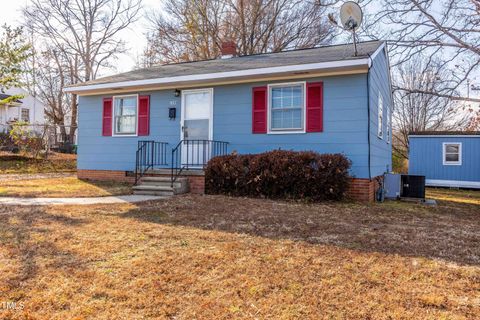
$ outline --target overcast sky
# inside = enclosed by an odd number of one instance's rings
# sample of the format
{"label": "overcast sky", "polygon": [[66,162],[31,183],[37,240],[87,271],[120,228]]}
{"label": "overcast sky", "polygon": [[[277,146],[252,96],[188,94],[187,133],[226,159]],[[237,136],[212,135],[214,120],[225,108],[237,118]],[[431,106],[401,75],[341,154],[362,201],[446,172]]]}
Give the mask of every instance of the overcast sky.
{"label": "overcast sky", "polygon": [[[100,76],[104,76],[121,72],[129,71],[134,67],[136,59],[141,53],[145,47],[146,41],[144,33],[147,27],[147,22],[144,16],[141,16],[137,22],[131,25],[129,29],[122,32],[121,36],[125,40],[127,47],[127,53],[120,56],[115,69],[104,70],[104,71]],[[22,17],[21,10],[30,0],[0,0],[2,2],[1,6],[0,25],[6,24],[14,26],[20,24]],[[141,12],[150,12],[156,8],[159,9],[162,0],[142,0],[144,10]],[[480,76],[477,74],[473,74],[471,78],[473,84],[480,85]],[[372,3],[369,8],[371,10],[376,7],[375,2]],[[473,95],[478,96],[479,91],[470,93]],[[461,91],[465,91],[466,87],[464,88],[460,88]]]}
{"label": "overcast sky", "polygon": [[[124,31],[121,35],[126,42],[127,48],[127,54],[121,55],[117,64],[116,70],[107,70],[101,75],[103,76],[131,70],[134,66],[136,57],[141,53],[146,43],[144,32],[146,28],[146,18],[141,17],[135,24],[131,25],[129,29]],[[2,2],[1,6],[0,25],[4,25],[5,23],[12,26],[16,26],[20,24],[22,19],[21,9],[25,7],[29,0],[0,0]],[[152,10],[160,4],[162,0],[142,0],[143,6],[146,11]]]}

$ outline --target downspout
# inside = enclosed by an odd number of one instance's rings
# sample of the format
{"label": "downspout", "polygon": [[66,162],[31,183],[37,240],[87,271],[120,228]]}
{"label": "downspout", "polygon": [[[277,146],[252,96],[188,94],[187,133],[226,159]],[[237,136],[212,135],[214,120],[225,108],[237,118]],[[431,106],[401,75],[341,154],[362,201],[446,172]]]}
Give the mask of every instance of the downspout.
{"label": "downspout", "polygon": [[370,54],[368,54],[370,61],[368,68],[367,75],[367,108],[368,120],[367,129],[368,151],[368,173],[369,181],[373,180],[372,179],[371,174],[371,131],[370,133],[371,125],[371,121],[370,96],[370,70],[373,65],[373,58],[372,60]]}

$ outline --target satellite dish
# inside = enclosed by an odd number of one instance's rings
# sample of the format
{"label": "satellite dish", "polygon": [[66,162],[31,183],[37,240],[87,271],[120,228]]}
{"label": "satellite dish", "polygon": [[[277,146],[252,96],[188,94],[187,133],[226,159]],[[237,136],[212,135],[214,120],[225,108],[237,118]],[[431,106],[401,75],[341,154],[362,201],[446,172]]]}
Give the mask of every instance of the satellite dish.
{"label": "satellite dish", "polygon": [[344,3],[341,7],[340,12],[340,19],[344,29],[354,32],[358,29],[362,22],[363,14],[362,10],[358,4],[352,1],[349,1]]}
{"label": "satellite dish", "polygon": [[356,30],[360,27],[363,18],[363,14],[362,10],[359,5],[355,2],[351,1],[347,1],[341,6],[340,13],[340,19],[344,29],[353,33],[353,37],[354,51],[354,55],[357,56],[358,54],[357,49]]}

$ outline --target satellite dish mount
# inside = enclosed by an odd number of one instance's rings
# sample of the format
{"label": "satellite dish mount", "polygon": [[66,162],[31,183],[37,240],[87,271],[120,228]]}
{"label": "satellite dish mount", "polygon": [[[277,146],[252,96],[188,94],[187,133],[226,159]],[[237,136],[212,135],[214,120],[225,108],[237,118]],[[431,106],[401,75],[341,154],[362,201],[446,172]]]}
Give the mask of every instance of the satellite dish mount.
{"label": "satellite dish mount", "polygon": [[340,13],[340,19],[344,30],[352,32],[353,38],[354,50],[354,54],[356,57],[358,53],[357,50],[357,45],[356,32],[360,26],[362,22],[363,18],[363,13],[361,7],[355,2],[351,1],[347,1],[341,6]]}

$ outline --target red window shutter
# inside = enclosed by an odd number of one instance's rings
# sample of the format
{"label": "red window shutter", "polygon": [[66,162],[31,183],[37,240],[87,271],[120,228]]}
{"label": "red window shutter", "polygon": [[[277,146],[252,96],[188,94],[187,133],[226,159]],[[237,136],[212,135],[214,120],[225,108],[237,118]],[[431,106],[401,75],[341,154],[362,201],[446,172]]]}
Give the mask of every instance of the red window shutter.
{"label": "red window shutter", "polygon": [[267,86],[261,87],[254,87],[252,91],[252,132],[255,134],[261,134],[267,132]]}
{"label": "red window shutter", "polygon": [[306,117],[307,123],[306,128],[306,132],[323,132],[323,82],[317,82],[315,83],[307,83],[307,98]]}
{"label": "red window shutter", "polygon": [[138,136],[148,136],[149,134],[149,127],[150,119],[149,121],[150,113],[150,96],[146,95],[147,96],[139,96],[139,102],[138,100],[139,105],[138,114]]}
{"label": "red window shutter", "polygon": [[108,98],[104,98],[103,101],[103,106],[102,127],[102,135],[105,136],[112,136],[112,111],[113,113],[112,106],[112,98],[110,97]]}

